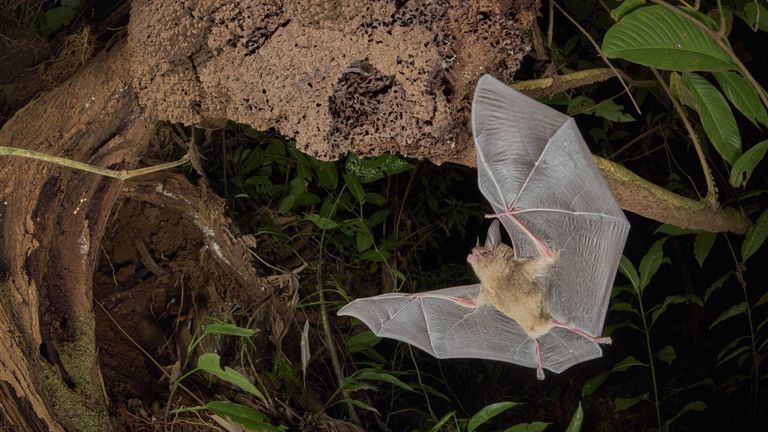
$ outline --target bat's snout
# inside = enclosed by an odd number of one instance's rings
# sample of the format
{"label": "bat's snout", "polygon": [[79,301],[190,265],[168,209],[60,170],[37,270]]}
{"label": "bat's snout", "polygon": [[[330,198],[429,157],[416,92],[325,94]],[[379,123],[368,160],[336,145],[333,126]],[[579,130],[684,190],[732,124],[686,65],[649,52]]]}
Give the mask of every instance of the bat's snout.
{"label": "bat's snout", "polygon": [[488,250],[481,246],[475,246],[467,257],[467,262],[471,263],[469,264],[475,263],[489,252]]}

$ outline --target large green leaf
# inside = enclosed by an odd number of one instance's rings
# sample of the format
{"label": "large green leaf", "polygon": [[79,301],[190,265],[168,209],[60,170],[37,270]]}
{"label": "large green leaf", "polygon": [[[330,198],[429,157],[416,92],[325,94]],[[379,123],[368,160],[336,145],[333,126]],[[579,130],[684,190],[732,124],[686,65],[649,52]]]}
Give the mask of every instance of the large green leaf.
{"label": "large green leaf", "polygon": [[725,51],[692,22],[661,6],[650,6],[640,8],[627,15],[607,31],[601,48],[608,58],[621,58],[635,63],[667,70],[688,71],[722,71],[735,68],[733,62]]}
{"label": "large green leaf", "polygon": [[714,75],[727,98],[741,113],[757,126],[758,122],[768,126],[768,113],[760,100],[757,92],[747,79],[735,72],[726,71],[724,72],[716,72]]}
{"label": "large green leaf", "polygon": [[693,94],[704,130],[720,155],[731,164],[734,164],[741,154],[741,139],[738,127],[732,112],[725,98],[717,88],[704,78],[694,73],[684,73],[682,77],[683,83]]}
{"label": "large green leaf", "polygon": [[746,184],[751,176],[753,171],[760,161],[764,158],[765,154],[768,149],[768,139],[755,145],[738,158],[731,171],[730,182],[734,187],[739,187]]}

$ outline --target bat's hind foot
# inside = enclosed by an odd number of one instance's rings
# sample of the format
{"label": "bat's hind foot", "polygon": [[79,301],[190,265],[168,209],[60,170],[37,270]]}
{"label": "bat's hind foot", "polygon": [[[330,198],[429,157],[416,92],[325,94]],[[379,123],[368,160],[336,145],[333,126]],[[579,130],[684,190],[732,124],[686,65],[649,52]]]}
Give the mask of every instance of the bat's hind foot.
{"label": "bat's hind foot", "polygon": [[612,344],[612,339],[609,337],[599,337],[593,336],[577,328],[570,325],[553,320],[554,325],[568,330],[591,341],[596,344]]}

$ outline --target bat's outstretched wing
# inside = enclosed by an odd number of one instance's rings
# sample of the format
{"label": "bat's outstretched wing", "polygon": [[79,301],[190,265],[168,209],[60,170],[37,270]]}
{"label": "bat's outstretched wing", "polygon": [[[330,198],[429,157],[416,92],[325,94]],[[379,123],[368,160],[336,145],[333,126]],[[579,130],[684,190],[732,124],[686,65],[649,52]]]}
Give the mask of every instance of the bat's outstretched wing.
{"label": "bat's outstretched wing", "polygon": [[[601,334],[615,274],[629,229],[629,224],[598,169],[573,119],[521,94],[488,74],[478,80],[472,107],[473,132],[476,146],[480,189],[497,213],[511,213],[500,218],[511,237],[518,257],[533,257],[538,255],[537,242],[542,242],[557,254],[548,304],[554,316],[592,335]],[[560,332],[551,332],[540,339],[543,351]]]}
{"label": "bat's outstretched wing", "polygon": [[[481,358],[507,362],[533,368],[537,366],[534,341],[528,337],[517,323],[500,312],[490,304],[471,308],[458,305],[444,297],[477,298],[481,285],[468,285],[415,294],[395,293],[354,300],[342,308],[337,314],[356,317],[365,323],[377,336],[395,339],[411,344],[439,358]],[[573,364],[601,356],[601,351],[598,346],[564,329],[556,328],[546,335],[546,339],[541,340],[543,366],[557,374]]]}

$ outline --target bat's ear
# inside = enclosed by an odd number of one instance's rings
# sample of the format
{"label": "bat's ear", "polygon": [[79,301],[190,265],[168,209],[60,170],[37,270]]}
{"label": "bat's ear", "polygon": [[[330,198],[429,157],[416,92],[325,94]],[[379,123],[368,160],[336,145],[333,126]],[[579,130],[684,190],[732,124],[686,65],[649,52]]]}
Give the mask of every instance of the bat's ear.
{"label": "bat's ear", "polygon": [[494,250],[501,242],[500,229],[498,220],[494,220],[488,230],[487,236],[484,247],[488,250]]}

